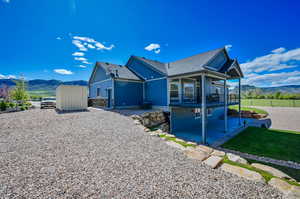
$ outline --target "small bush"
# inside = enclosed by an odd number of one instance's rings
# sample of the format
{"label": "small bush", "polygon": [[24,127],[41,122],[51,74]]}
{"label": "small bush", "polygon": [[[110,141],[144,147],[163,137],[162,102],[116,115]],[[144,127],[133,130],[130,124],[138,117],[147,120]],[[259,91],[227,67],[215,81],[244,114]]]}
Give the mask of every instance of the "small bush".
{"label": "small bush", "polygon": [[26,106],[21,106],[20,110],[21,108],[21,111],[25,111],[27,109]]}
{"label": "small bush", "polygon": [[16,107],[16,104],[12,102],[11,103],[10,101],[8,106],[11,108],[12,108]]}
{"label": "small bush", "polygon": [[1,111],[5,111],[6,110],[8,106],[7,102],[1,101],[0,104],[0,109]]}

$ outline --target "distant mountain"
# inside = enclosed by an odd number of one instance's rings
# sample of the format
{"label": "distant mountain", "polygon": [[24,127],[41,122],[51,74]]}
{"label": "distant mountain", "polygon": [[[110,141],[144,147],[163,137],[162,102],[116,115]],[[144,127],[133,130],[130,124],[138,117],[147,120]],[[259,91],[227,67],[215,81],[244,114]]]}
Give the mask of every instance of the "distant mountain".
{"label": "distant mountain", "polygon": [[[42,94],[47,93],[48,95],[52,95],[55,93],[55,89],[60,85],[62,84],[65,85],[76,85],[87,86],[88,84],[88,82],[83,80],[69,81],[51,80],[34,79],[36,80],[32,80],[26,81],[27,87],[27,88],[30,92],[31,93],[37,94],[41,93]],[[10,87],[14,86],[16,85],[13,79],[0,79],[0,86],[3,84],[7,85]]]}
{"label": "distant mountain", "polygon": [[[242,92],[245,92],[253,90],[258,89],[263,93],[268,94],[279,92],[284,93],[300,93],[300,85],[289,85],[285,86],[271,87],[257,87],[249,85],[242,85],[242,89],[241,87]],[[237,87],[234,89],[238,89]]]}

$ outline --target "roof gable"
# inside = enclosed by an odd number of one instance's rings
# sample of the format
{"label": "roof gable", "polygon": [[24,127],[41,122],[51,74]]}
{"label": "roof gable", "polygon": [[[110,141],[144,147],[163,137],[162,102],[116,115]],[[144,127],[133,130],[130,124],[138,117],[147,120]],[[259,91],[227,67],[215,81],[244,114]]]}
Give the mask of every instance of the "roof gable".
{"label": "roof gable", "polygon": [[171,76],[185,74],[194,72],[198,72],[206,69],[211,70],[210,67],[206,67],[208,63],[212,61],[216,56],[224,50],[224,48],[219,48],[214,50],[213,50],[202,53],[173,62],[169,63],[167,68],[168,72],[168,75]]}
{"label": "roof gable", "polygon": [[95,79],[96,76],[98,71],[101,70],[106,74],[107,78],[112,77],[112,78],[125,79],[132,80],[136,80],[140,81],[141,79],[138,77],[125,66],[118,65],[105,62],[97,62],[95,66],[92,74],[90,80],[90,82],[100,81],[100,78],[99,80]]}

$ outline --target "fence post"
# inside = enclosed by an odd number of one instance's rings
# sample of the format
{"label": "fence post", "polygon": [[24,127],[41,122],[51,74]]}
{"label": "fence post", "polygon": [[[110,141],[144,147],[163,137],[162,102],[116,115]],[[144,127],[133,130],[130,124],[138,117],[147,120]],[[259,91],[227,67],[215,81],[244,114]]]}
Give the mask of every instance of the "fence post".
{"label": "fence post", "polygon": [[293,100],[293,107],[295,107],[295,100]]}

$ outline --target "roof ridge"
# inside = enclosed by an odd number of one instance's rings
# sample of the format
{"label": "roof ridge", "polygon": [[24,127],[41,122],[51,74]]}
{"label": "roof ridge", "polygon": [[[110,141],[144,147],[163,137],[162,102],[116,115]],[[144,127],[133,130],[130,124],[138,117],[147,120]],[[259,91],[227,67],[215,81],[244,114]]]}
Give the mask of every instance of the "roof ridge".
{"label": "roof ridge", "polygon": [[192,57],[198,56],[202,54],[204,54],[214,51],[220,51],[225,49],[225,47],[220,47],[222,48],[218,48],[211,50],[200,53],[195,54],[191,56],[180,59],[175,61],[169,62],[168,63],[170,64],[186,60],[187,59],[194,58]]}

